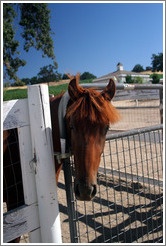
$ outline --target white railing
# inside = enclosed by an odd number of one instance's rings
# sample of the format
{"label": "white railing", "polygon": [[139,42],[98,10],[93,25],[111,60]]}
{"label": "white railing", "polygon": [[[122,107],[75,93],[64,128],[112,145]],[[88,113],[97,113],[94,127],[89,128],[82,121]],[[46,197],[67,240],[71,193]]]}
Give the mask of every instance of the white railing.
{"label": "white railing", "polygon": [[22,174],[24,194],[25,205],[15,210],[3,214],[3,243],[8,242],[28,232],[29,232],[31,243],[61,243],[61,232],[59,211],[55,173],[52,139],[52,131],[50,113],[48,87],[47,85],[35,85],[28,87],[28,99],[21,99],[4,102],[3,107],[3,130],[18,128],[18,133],[20,154]]}

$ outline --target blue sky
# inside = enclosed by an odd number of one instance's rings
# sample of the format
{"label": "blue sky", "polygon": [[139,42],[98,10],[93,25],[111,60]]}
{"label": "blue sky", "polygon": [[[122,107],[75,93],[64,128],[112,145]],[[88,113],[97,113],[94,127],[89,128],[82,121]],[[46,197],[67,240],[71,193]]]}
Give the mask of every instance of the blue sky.
{"label": "blue sky", "polygon": [[[121,62],[126,70],[131,71],[136,64],[141,64],[144,68],[151,65],[151,60],[152,54],[157,54],[163,51],[163,7],[162,3],[113,3],[49,3],[48,7],[51,11],[51,18],[50,22],[52,30],[56,34],[52,36],[54,43],[55,54],[58,65],[58,72],[63,73],[69,70],[74,74],[78,72],[82,73],[86,71],[92,73],[98,77],[107,74],[116,70],[117,63]],[[21,78],[32,77],[37,75],[41,67],[52,64],[52,60],[47,58],[42,58],[42,52],[31,49],[27,54],[20,46],[21,58],[25,59],[27,63],[25,67],[19,69],[17,75]],[[22,43],[21,36],[17,34],[16,39]]]}

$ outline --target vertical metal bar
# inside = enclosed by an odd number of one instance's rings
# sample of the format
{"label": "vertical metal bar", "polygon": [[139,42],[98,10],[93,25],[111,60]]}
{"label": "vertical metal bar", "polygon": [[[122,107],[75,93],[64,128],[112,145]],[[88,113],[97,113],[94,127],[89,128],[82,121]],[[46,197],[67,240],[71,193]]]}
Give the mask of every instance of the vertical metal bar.
{"label": "vertical metal bar", "polygon": [[[127,193],[128,206],[128,210],[130,221],[130,234],[131,242],[133,242],[132,235],[131,223],[132,223],[130,212],[129,205],[130,204],[129,201],[129,194]],[[130,141],[129,140],[130,136],[127,136],[128,148],[130,161],[131,175],[133,173],[132,168],[131,152],[130,149]],[[126,178],[126,184],[127,182],[127,176]],[[126,170],[125,168],[125,172],[126,174]],[[135,201],[134,202],[135,204]]]}
{"label": "vertical metal bar", "polygon": [[[158,148],[160,153],[160,157],[161,163],[160,161],[161,165],[161,171],[163,175],[163,160],[162,156],[163,158],[163,153],[161,145],[160,132],[160,130],[158,130],[159,146]],[[160,214],[162,222],[161,223],[162,231],[163,229],[163,224],[162,215],[163,217],[162,209],[160,209]],[[163,202],[163,196],[160,196],[160,206],[162,206]],[[162,190],[161,192],[160,187],[159,185],[159,191],[161,195]],[[162,240],[162,239],[163,238],[159,239]],[[162,133],[162,130],[161,131]]]}
{"label": "vertical metal bar", "polygon": [[[148,182],[148,188],[150,200],[151,202],[151,194],[150,189],[149,174],[149,163],[148,154],[148,150],[147,139],[146,134],[145,132],[143,136],[144,136],[145,151],[145,158],[147,170]],[[148,217],[147,216],[147,212],[146,213],[147,227],[147,231],[148,241],[149,243],[149,230],[150,232],[149,228],[149,224],[148,220],[151,218]],[[152,218],[152,210],[151,212],[151,216]],[[147,211],[147,209],[145,210]]]}
{"label": "vertical metal bar", "polygon": [[[158,184],[159,182],[159,170],[158,155],[157,151],[156,136],[157,132],[154,131],[153,133],[154,137],[155,149],[156,156],[157,170]],[[158,231],[159,227],[158,220],[156,221],[157,225],[157,236],[159,239],[159,229]],[[160,191],[161,193],[160,189],[160,185],[159,188],[159,195],[161,194]],[[156,198],[156,210],[157,208],[157,203],[158,203]],[[161,205],[161,199],[160,201],[160,207]],[[156,217],[157,215],[157,210],[156,212]]]}
{"label": "vertical metal bar", "polygon": [[[137,218],[135,210],[136,210],[135,205],[135,199],[134,192],[134,188],[132,185],[133,195],[134,210],[135,214],[134,212],[135,216],[135,221],[136,233],[136,237],[138,240],[138,232],[137,223],[136,225]],[[128,149],[129,153],[130,163],[131,170],[131,174],[133,174],[132,165],[131,154],[131,150],[129,146],[129,151]],[[124,151],[124,144],[123,139],[122,137],[122,142],[123,146],[122,144],[123,148],[123,153]],[[126,166],[125,164],[125,174],[127,174]],[[129,138],[127,138],[128,140],[128,147],[129,145],[130,147],[129,141]],[[124,156],[124,162],[126,163],[125,157],[125,153]],[[126,176],[126,185],[127,183],[127,175]],[[130,231],[131,236],[132,238],[131,229]],[[128,202],[128,207],[129,205],[129,200]],[[133,179],[132,177],[132,181],[133,183]],[[127,195],[127,199],[128,201],[128,197]],[[130,216],[130,220],[131,222],[131,218]]]}
{"label": "vertical metal bar", "polygon": [[[110,214],[110,227],[111,235],[110,242],[112,242],[112,225],[111,222],[112,224],[111,219],[111,212]],[[111,156],[111,141],[109,139],[109,143],[110,155],[108,156]],[[110,210],[110,206],[112,205],[109,205],[109,212]],[[111,157],[110,158],[111,160]],[[112,174],[112,176],[113,176],[113,175]],[[109,196],[108,197],[109,199]]]}
{"label": "vertical metal bar", "polygon": [[[152,145],[151,141],[152,143],[151,138],[151,133],[150,135],[151,132],[148,133],[149,137],[150,147],[151,157],[152,167],[153,181],[154,179],[154,172],[153,157]],[[153,242],[155,242],[154,239],[154,232],[155,234],[154,229],[153,218],[153,214],[152,217],[152,228],[153,226],[152,230],[153,234],[152,232],[153,236]],[[155,184],[153,184],[154,190],[154,196],[156,196],[155,191]]]}
{"label": "vertical metal bar", "polygon": [[93,215],[94,219],[92,220],[94,220],[94,224],[95,236],[96,244],[98,242],[97,239],[96,226],[95,214],[94,205],[94,200],[92,200],[92,210],[93,208],[92,212],[93,210]]}
{"label": "vertical metal bar", "polygon": [[100,186],[100,178],[98,178],[99,186],[98,184],[99,190],[99,197],[100,205],[101,217],[102,225],[102,229],[103,241],[105,241],[105,234],[104,227],[103,222],[104,224],[103,220],[103,216],[102,205],[101,193]]}
{"label": "vertical metal bar", "polygon": [[[111,235],[112,233],[111,226],[111,218],[110,209],[109,202],[110,204],[109,200],[108,189],[108,184],[106,174],[107,176],[106,172],[106,168],[105,155],[105,150],[103,153],[103,158],[104,168],[105,180],[106,184],[106,188],[107,202],[108,211],[109,219],[109,224]],[[110,140],[109,143],[110,145]],[[112,239],[112,234],[111,236]]]}
{"label": "vertical metal bar", "polygon": [[85,215],[86,227],[87,239],[89,243],[89,237],[88,224],[88,218],[86,210],[86,203],[84,200],[84,207]]}
{"label": "vertical metal bar", "polygon": [[[114,196],[114,203],[115,209],[114,207],[116,215],[116,221],[117,219],[117,207],[116,202],[115,187],[115,182],[113,172],[112,173],[113,184]],[[115,170],[113,168],[113,159],[112,155],[110,155],[111,169],[111,170]],[[118,233],[119,235],[118,231],[118,227],[116,225],[117,235],[116,237],[118,238],[118,242],[119,242]],[[112,153],[111,148],[111,140],[110,143],[110,153]],[[114,143],[115,141],[117,139],[114,139]]]}
{"label": "vertical metal bar", "polygon": [[[145,135],[144,137],[146,152],[147,168],[148,183],[149,185],[149,199],[151,204],[152,202],[152,196],[151,192],[149,178],[150,180],[149,169],[150,171],[149,163],[150,165],[149,161],[150,163],[150,158],[147,157],[150,156],[151,145],[149,131],[148,133],[147,131],[148,140],[147,138]],[[152,226],[152,230],[153,232],[154,225],[153,221],[152,217],[153,219],[153,213],[151,208],[150,213],[150,217],[147,218],[147,221],[151,219],[152,223],[147,222],[149,223],[146,224],[151,224]],[[149,153],[147,150],[148,145],[147,144],[147,143],[149,139]],[[154,240],[154,232],[153,234],[153,242]],[[148,236],[149,238],[149,233]],[[150,229],[149,230],[150,232]]]}
{"label": "vertical metal bar", "polygon": [[[136,135],[137,134],[133,135],[134,143],[135,156],[136,164],[136,169],[137,175],[139,178],[138,167],[138,157],[139,159],[136,146]],[[137,195],[139,196],[140,212],[141,216],[141,225],[142,223],[142,219],[141,208],[141,204],[140,191],[139,184],[138,187],[138,191]],[[143,232],[142,230],[142,234],[143,236]]]}
{"label": "vertical metal bar", "polygon": [[[127,173],[126,170],[126,163],[125,152],[124,143],[124,139],[122,136],[122,149],[123,155],[124,167],[125,175]],[[127,230],[126,231],[124,230],[124,242],[127,243],[126,238],[126,233],[125,233]],[[125,226],[124,213],[123,215],[123,220],[124,228],[127,226]],[[126,180],[126,186],[127,184],[127,174],[125,178]],[[123,207],[123,203],[122,201],[122,205]]]}
{"label": "vertical metal bar", "polygon": [[[144,208],[145,206],[146,210],[146,214],[145,212],[146,216],[146,222],[147,220],[147,202],[145,192],[145,184],[144,179],[145,175],[144,173],[143,158],[143,154],[142,152],[143,150],[141,142],[141,136],[139,133],[138,137],[139,136],[140,149],[140,153],[142,168],[143,185],[144,193],[145,196],[144,197],[145,205],[142,205],[142,208]],[[148,227],[148,222],[147,225],[147,232],[148,242],[149,240],[149,235],[148,230],[149,232]],[[142,212],[141,214],[141,223],[145,222],[143,221],[142,220]],[[142,240],[144,235],[143,232],[143,227],[142,229]],[[144,135],[145,135],[145,133],[141,133]]]}
{"label": "vertical metal bar", "polygon": [[[139,235],[138,231],[137,222],[136,207],[135,195],[134,186],[132,186],[133,196],[134,210],[135,220],[136,234],[136,240],[138,243],[139,236],[137,235]],[[134,137],[136,136],[131,136],[132,138],[132,143],[133,141],[132,145],[134,142],[134,146],[132,150],[133,150],[133,156],[136,151],[135,146],[136,148],[135,144],[134,140],[135,141]],[[135,157],[135,161],[134,166],[135,164],[137,169],[137,164],[136,155]],[[130,155],[130,163],[131,161],[131,152],[129,149]],[[131,173],[133,173],[132,164],[131,166]],[[132,177],[132,183],[134,183],[133,176]]]}
{"label": "vertical metal bar", "polygon": [[[118,141],[117,139],[116,142],[116,146],[117,160],[118,167],[119,173],[119,185],[120,191],[121,203],[121,207],[123,208],[123,204],[122,193],[122,187],[121,183],[120,170],[120,169],[119,154],[117,141]],[[123,220],[123,226],[124,224],[124,213],[123,209],[122,210]],[[124,235],[125,239],[125,243],[126,241],[126,236],[125,238],[126,234],[124,234],[125,236]],[[117,226],[119,227],[118,224],[118,220],[117,222]],[[118,140],[120,141],[120,139]],[[119,242],[119,239],[118,240]]]}
{"label": "vertical metal bar", "polygon": [[[77,242],[78,240],[80,244],[81,243],[81,239],[80,228],[79,216],[78,213],[79,215],[78,209],[77,200],[75,200],[75,207],[76,205],[75,213],[76,211],[75,216],[75,222],[76,220],[75,224],[77,221],[77,228],[76,226],[77,230]],[[79,237],[79,241],[78,239]]]}
{"label": "vertical metal bar", "polygon": [[[76,231],[75,238],[76,238],[78,243],[81,243],[81,239],[80,226],[80,220],[79,222],[81,215],[81,214],[79,212],[79,207],[77,199],[76,198],[75,200],[73,195],[73,200],[74,212],[73,210],[74,215],[72,216],[75,216],[75,223]],[[74,167],[74,156],[72,156],[70,162],[72,165],[70,166],[72,174],[72,176],[75,172]],[[74,194],[73,187],[72,189],[72,194]],[[80,216],[78,215],[80,214]]]}
{"label": "vertical metal bar", "polygon": [[160,103],[160,114],[161,124],[163,124],[163,87],[159,89]]}
{"label": "vertical metal bar", "polygon": [[70,233],[71,243],[76,243],[78,242],[77,231],[75,215],[74,199],[72,185],[72,176],[70,164],[70,159],[68,158],[63,161],[63,166],[65,182],[66,191],[67,203],[68,212],[69,220],[69,225]]}
{"label": "vertical metal bar", "polygon": [[[118,222],[118,218],[117,213],[118,215],[117,207],[117,203],[115,191],[115,186],[114,177],[113,177],[113,181],[114,193],[114,200],[116,215],[116,220],[117,224],[116,222],[117,234],[117,239],[119,243],[119,229]],[[112,157],[112,155],[111,157],[112,171],[113,169]],[[116,145],[115,143],[115,148],[117,144],[117,139],[115,139]],[[113,174],[112,172],[112,177],[113,175]],[[117,155],[117,152],[116,153]]]}

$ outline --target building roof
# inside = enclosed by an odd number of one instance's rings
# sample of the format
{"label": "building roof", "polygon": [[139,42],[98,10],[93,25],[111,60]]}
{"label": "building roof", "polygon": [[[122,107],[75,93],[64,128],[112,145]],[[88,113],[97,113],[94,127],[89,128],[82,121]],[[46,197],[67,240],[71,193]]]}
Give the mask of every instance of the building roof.
{"label": "building roof", "polygon": [[106,75],[100,77],[93,80],[93,82],[102,82],[111,78],[111,77],[115,77],[116,78],[116,82],[120,82],[121,78],[119,77],[125,77],[123,76],[130,75],[136,77],[136,76],[140,77],[149,78],[149,75],[147,75],[136,72],[129,71],[123,70],[123,64],[120,62],[118,62],[117,67],[117,71],[110,73]]}
{"label": "building roof", "polygon": [[118,77],[122,74],[129,75],[133,75],[138,76],[141,74],[139,73],[134,72],[123,70],[117,70],[117,71],[110,73],[106,75],[105,75],[93,80],[93,82],[104,79],[106,79],[110,78],[114,76],[118,79]]}

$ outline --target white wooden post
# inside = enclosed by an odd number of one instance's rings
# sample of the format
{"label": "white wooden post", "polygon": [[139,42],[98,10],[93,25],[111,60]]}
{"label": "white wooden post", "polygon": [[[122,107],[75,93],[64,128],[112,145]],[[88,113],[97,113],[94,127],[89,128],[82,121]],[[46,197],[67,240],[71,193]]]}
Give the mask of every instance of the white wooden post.
{"label": "white wooden post", "polygon": [[14,100],[3,102],[3,130],[7,130],[15,128],[18,128],[19,148],[20,152],[21,166],[24,194],[25,205],[15,210],[3,214],[3,242],[5,243],[10,241],[28,232],[29,232],[30,243],[40,243],[41,239],[39,219],[38,211],[37,198],[35,176],[34,171],[31,167],[30,162],[32,160],[33,156],[31,145],[31,137],[28,107],[28,99],[21,99],[17,100]]}
{"label": "white wooden post", "polygon": [[61,243],[61,232],[59,210],[57,194],[57,189],[56,182],[54,161],[52,139],[52,131],[50,113],[48,86],[46,85],[35,85],[28,87],[28,100],[30,119],[31,132],[32,144],[32,151],[36,160],[34,163],[34,168],[38,201],[39,211],[39,218],[40,222],[41,234],[42,243]]}
{"label": "white wooden post", "polygon": [[[23,181],[24,196],[25,204],[29,206],[33,204],[34,205],[38,208],[37,202],[37,196],[36,187],[35,176],[34,172],[33,167],[31,164],[31,160],[33,159],[33,155],[31,145],[31,135],[30,126],[19,127],[18,130],[19,146],[20,152],[21,166]],[[41,241],[41,237],[40,228],[32,228],[33,230],[29,232],[29,239],[30,243],[40,243]],[[36,224],[40,224],[39,222],[39,218],[38,209],[36,211],[36,216],[35,216],[31,219],[31,223],[35,218],[36,220]],[[28,115],[28,102],[27,105],[27,111],[26,111]]]}

